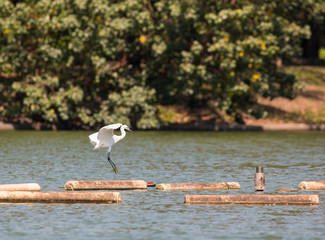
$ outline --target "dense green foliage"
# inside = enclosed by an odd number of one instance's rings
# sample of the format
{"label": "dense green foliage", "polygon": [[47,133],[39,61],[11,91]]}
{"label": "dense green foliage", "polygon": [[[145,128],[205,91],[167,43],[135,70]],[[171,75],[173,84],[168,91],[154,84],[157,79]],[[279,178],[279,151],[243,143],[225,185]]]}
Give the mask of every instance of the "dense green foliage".
{"label": "dense green foliage", "polygon": [[317,0],[279,1],[256,1],[242,0],[238,1],[190,0],[186,1],[164,0],[155,1],[141,0],[54,0],[24,1],[15,5],[10,0],[1,0],[0,5],[0,92],[0,114],[7,117],[24,116],[36,120],[59,124],[96,126],[104,123],[121,122],[142,128],[158,127],[159,123],[156,114],[156,104],[186,104],[192,106],[203,106],[209,101],[215,101],[215,107],[233,114],[239,111],[246,111],[254,114],[254,104],[258,95],[274,98],[280,96],[294,98],[295,77],[278,71],[276,64],[277,58],[288,59],[298,54],[301,39],[310,37],[309,27],[294,19],[293,14],[303,14],[306,9],[312,12],[320,11],[322,2]]}

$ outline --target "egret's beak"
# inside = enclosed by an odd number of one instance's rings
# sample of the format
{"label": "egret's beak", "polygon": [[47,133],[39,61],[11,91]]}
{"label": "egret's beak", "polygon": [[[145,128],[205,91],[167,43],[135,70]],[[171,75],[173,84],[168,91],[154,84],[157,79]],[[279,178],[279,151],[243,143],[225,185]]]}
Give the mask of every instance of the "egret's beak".
{"label": "egret's beak", "polygon": [[126,130],[134,134],[136,133],[129,128],[126,128]]}

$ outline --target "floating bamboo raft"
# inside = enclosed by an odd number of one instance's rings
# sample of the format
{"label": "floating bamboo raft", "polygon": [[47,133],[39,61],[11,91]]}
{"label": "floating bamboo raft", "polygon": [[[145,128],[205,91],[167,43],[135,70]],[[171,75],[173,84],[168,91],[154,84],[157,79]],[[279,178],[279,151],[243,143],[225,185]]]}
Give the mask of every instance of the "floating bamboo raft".
{"label": "floating bamboo raft", "polygon": [[67,182],[64,186],[65,190],[134,190],[147,189],[147,184],[145,181],[141,180],[124,180],[120,181],[71,181]]}
{"label": "floating bamboo raft", "polygon": [[20,184],[0,184],[0,191],[40,191],[41,189],[40,185],[36,183],[22,183]]}
{"label": "floating bamboo raft", "polygon": [[299,189],[308,190],[325,190],[325,182],[319,181],[304,181],[300,183],[298,187]]}
{"label": "floating bamboo raft", "polygon": [[319,204],[319,199],[317,195],[186,195],[184,203],[189,204],[266,204],[287,205],[302,205]]}
{"label": "floating bamboo raft", "polygon": [[240,189],[240,184],[236,182],[216,182],[214,183],[173,183],[165,184],[167,183],[159,184],[155,187],[160,190],[204,190],[223,189]]}
{"label": "floating bamboo raft", "polygon": [[106,203],[104,204],[111,203],[121,203],[121,194],[118,192],[43,192],[21,191],[0,191],[0,202],[4,203]]}

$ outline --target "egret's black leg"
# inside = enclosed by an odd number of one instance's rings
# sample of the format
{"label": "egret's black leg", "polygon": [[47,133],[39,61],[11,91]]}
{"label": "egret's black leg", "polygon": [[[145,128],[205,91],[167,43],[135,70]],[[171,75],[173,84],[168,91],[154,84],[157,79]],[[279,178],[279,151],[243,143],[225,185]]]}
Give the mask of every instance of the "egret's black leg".
{"label": "egret's black leg", "polygon": [[108,153],[108,160],[112,167],[116,175],[118,172],[118,170],[116,166],[113,161],[112,161],[110,157],[110,153]]}

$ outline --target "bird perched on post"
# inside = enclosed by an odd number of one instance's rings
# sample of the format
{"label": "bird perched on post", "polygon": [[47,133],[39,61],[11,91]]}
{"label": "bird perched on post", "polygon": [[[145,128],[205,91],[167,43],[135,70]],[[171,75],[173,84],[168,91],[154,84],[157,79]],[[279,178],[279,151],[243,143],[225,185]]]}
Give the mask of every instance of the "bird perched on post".
{"label": "bird perched on post", "polygon": [[[111,165],[115,173],[118,173],[118,170],[116,166],[110,157],[110,153],[113,145],[124,138],[126,134],[125,130],[127,130],[133,133],[135,133],[126,125],[122,125],[121,123],[117,123],[115,124],[111,124],[103,127],[97,132],[90,135],[89,134],[90,143],[94,146],[94,150],[105,148],[108,150],[108,157],[107,159]],[[121,134],[122,135],[114,135],[113,131],[117,129],[120,128]]]}

